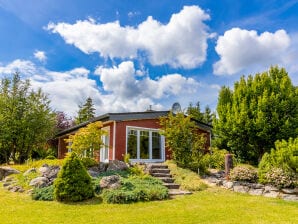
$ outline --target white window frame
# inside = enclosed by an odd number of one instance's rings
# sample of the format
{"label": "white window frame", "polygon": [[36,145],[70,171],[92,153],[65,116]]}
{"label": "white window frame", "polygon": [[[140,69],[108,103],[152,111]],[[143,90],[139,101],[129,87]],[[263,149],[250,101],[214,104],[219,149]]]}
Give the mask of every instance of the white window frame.
{"label": "white window frame", "polygon": [[[126,126],[126,155],[127,153],[128,134],[131,129],[138,131],[137,132],[137,159],[130,159],[131,162],[164,162],[165,160],[165,137],[162,135],[160,135],[161,139],[161,159],[152,159],[152,132],[157,132],[161,131],[159,129],[149,128],[140,127],[134,126]],[[140,131],[149,131],[149,159],[141,159],[140,156]]]}
{"label": "white window frame", "polygon": [[[102,135],[101,137],[103,144],[100,148],[100,162],[105,162],[105,163],[109,162],[110,153],[110,127],[106,127],[102,128],[102,130],[106,131],[108,136],[109,136],[108,140],[109,142],[107,143],[105,142],[106,138],[106,135]],[[104,159],[103,159],[105,156],[105,151],[108,150],[108,158]]]}

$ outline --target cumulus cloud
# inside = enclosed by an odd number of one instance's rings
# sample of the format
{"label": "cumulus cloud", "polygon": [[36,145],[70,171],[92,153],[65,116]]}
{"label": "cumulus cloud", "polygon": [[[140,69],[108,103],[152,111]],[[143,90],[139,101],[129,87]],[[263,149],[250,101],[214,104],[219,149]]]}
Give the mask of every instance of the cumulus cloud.
{"label": "cumulus cloud", "polygon": [[125,26],[125,27],[120,26],[119,21],[102,24],[97,23],[93,20],[78,21],[74,24],[63,23],[49,23],[46,29],[52,32],[61,35],[68,44],[72,44],[87,54],[97,52],[103,57],[128,59],[137,58],[140,52],[145,52],[151,64],[156,65],[168,64],[173,67],[194,68],[200,65],[206,60],[207,40],[209,38],[208,29],[204,22],[210,18],[202,9],[197,6],[185,6],[180,12],[171,16],[170,21],[166,24],[161,23],[150,16],[143,22],[136,27]]}
{"label": "cumulus cloud", "polygon": [[[29,61],[20,60],[16,60],[8,64],[0,67],[0,74],[10,74],[16,69],[26,78],[30,79],[33,88],[42,88],[43,91],[48,94],[51,101],[51,105],[54,110],[63,111],[72,116],[76,115],[79,104],[84,103],[85,99],[90,96],[93,100],[96,107],[97,114],[112,112],[135,111],[145,111],[151,104],[155,110],[168,109],[171,104],[178,99],[182,100],[186,98],[196,96],[202,85],[192,78],[188,78],[178,74],[169,74],[153,79],[147,74],[140,76],[131,61],[125,61],[117,66],[111,67],[98,67],[94,73],[98,75],[98,79],[92,79],[90,76],[90,71],[84,67],[80,67],[67,71],[60,72],[47,70],[43,67],[40,67]],[[98,82],[102,84],[98,88]]]}
{"label": "cumulus cloud", "polygon": [[46,53],[43,51],[38,51],[38,50],[34,52],[34,57],[40,61],[41,62],[45,62],[47,59]]}
{"label": "cumulus cloud", "polygon": [[279,30],[274,33],[266,32],[259,34],[254,30],[250,31],[238,28],[233,28],[233,29],[226,31],[223,36],[219,36],[215,50],[220,57],[220,60],[216,62],[213,66],[214,73],[218,75],[231,75],[244,70],[246,68],[250,68],[266,69],[271,65],[279,64],[283,62],[283,57],[286,53],[287,50],[290,45],[290,36],[283,30]]}

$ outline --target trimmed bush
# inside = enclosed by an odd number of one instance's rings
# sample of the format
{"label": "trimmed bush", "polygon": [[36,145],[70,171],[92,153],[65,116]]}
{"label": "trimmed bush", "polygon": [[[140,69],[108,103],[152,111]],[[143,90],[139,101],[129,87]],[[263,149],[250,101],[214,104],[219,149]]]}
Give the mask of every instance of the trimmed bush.
{"label": "trimmed bush", "polygon": [[150,176],[147,176],[142,178],[138,177],[131,177],[127,179],[122,179],[122,184],[121,188],[117,189],[110,189],[104,190],[102,196],[104,200],[108,203],[114,203],[123,204],[135,202],[140,201],[145,201],[160,200],[168,198],[168,189],[161,184],[163,183],[159,180]]}
{"label": "trimmed bush", "polygon": [[289,188],[297,186],[297,176],[295,173],[287,171],[282,170],[284,169],[278,168],[273,168],[265,174],[265,179],[266,183],[270,184],[280,189],[283,188]]}
{"label": "trimmed bush", "polygon": [[85,167],[86,168],[87,168],[98,165],[97,161],[95,159],[87,157],[85,157],[81,159],[82,162]]}
{"label": "trimmed bush", "polygon": [[231,170],[230,175],[231,180],[238,181],[243,181],[255,183],[256,182],[258,177],[257,174],[257,169],[252,166],[248,165],[239,165],[237,166]]}
{"label": "trimmed bush", "polygon": [[89,174],[87,173],[86,169],[76,154],[76,153],[72,152],[74,153],[68,154],[60,171],[59,171],[57,179],[54,182],[54,198],[59,201],[73,202],[80,201],[94,197],[94,191],[91,178]]}
{"label": "trimmed bush", "polygon": [[32,196],[31,194],[33,200],[48,201],[53,201],[54,199],[54,186],[52,185],[47,187],[41,188],[34,188],[32,194]]}

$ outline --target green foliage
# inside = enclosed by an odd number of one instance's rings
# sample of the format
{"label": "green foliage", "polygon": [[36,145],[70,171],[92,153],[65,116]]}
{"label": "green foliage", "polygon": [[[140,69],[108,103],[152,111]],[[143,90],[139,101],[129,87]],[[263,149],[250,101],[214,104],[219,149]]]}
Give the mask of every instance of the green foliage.
{"label": "green foliage", "polygon": [[123,160],[124,162],[128,164],[130,161],[130,154],[128,153],[124,155]]}
{"label": "green foliage", "polygon": [[185,190],[194,191],[199,191],[204,190],[208,187],[207,186],[200,178],[198,174],[188,169],[184,169],[177,166],[177,165],[174,161],[168,160],[165,163],[167,164],[174,178],[176,183],[180,184],[180,188]]}
{"label": "green foliage", "polygon": [[216,114],[212,113],[210,107],[207,105],[204,112],[201,112],[200,106],[200,102],[198,101],[194,107],[192,103],[191,102],[187,108],[186,113],[194,119],[198,121],[203,122],[207,124],[212,125],[213,119],[213,118],[215,115]]}
{"label": "green foliage", "polygon": [[57,158],[55,156],[51,155],[47,156],[45,159],[51,160],[55,160]]}
{"label": "green foliage", "polygon": [[94,105],[92,101],[92,98],[88,97],[83,105],[79,105],[79,108],[78,115],[75,119],[75,123],[78,124],[91,120],[95,115],[95,110]]}
{"label": "green foliage", "polygon": [[298,186],[298,182],[297,177],[298,179],[297,172],[295,175],[295,173],[288,170],[287,171],[282,169],[283,168],[277,168],[273,167],[272,169],[268,171],[265,175],[265,182],[274,186],[280,189],[283,188],[290,188]]}
{"label": "green foliage", "polygon": [[274,168],[281,168],[284,172],[291,173],[297,173],[298,171],[298,158],[296,155],[295,157],[295,152],[298,148],[298,138],[293,139],[291,138],[287,141],[284,140],[280,141],[276,141],[275,144],[275,149],[272,149],[270,153],[265,153],[262,158],[262,159],[259,164],[258,175],[259,173],[259,179],[261,183],[265,183],[269,181],[266,177],[266,174]]}
{"label": "green foliage", "polygon": [[214,124],[216,137],[216,145],[220,148],[225,148],[234,154],[243,161],[251,162],[257,164],[265,152],[269,152],[274,146],[275,141],[281,139],[286,139],[298,136],[298,89],[292,83],[286,71],[277,67],[271,67],[269,71],[253,76],[249,76],[246,80],[243,76],[239,81],[234,84],[234,91],[224,86],[221,90],[219,94],[217,109],[218,118]]}
{"label": "green foliage", "polygon": [[182,113],[177,113],[176,115],[169,113],[168,117],[163,117],[160,119],[161,129],[161,134],[164,135],[167,140],[166,143],[167,147],[169,147],[172,153],[173,158],[179,166],[186,167],[196,170],[199,166],[199,162],[203,155],[205,147],[206,137],[204,134],[200,134],[196,125],[195,122],[192,121],[190,116],[186,116]]}
{"label": "green foliage", "polygon": [[202,161],[206,167],[207,168],[212,168],[221,170],[225,169],[225,157],[228,152],[227,150],[221,150],[217,148],[212,148],[211,153],[205,154],[202,160],[204,161]]}
{"label": "green foliage", "polygon": [[160,200],[168,198],[168,189],[161,184],[163,183],[159,180],[150,176],[147,176],[143,178],[133,176],[126,179],[122,179],[122,184],[120,189],[114,189],[104,190],[102,196],[104,200],[108,203],[119,203],[121,204],[126,203],[130,203],[140,201],[145,201]]}
{"label": "green foliage", "polygon": [[4,78],[1,80],[0,87],[0,125],[1,129],[0,136],[0,160],[4,160],[7,164],[11,158],[14,163],[23,163],[32,156],[32,149],[44,149],[47,141],[50,138],[54,135],[55,127],[55,115],[50,108],[50,102],[45,94],[39,89],[36,91],[32,90],[29,80],[22,81],[18,73],[15,73],[12,79]]}
{"label": "green foliage", "polygon": [[86,168],[92,167],[98,165],[98,163],[95,159],[87,157],[83,157],[85,158],[81,158],[81,160],[83,164],[85,167]]}
{"label": "green foliage", "polygon": [[54,196],[56,200],[60,201],[73,202],[80,201],[94,197],[94,192],[90,175],[87,173],[86,169],[75,153],[70,153],[65,159],[65,161],[60,171],[59,171],[57,179],[54,182]]}
{"label": "green foliage", "polygon": [[53,201],[54,199],[54,186],[52,185],[47,187],[41,188],[34,188],[32,193],[31,196],[33,200],[46,201]]}
{"label": "green foliage", "polygon": [[40,175],[36,172],[32,172],[26,175],[23,175],[23,173],[15,174],[13,176],[16,181],[16,184],[14,184],[20,186],[24,189],[29,189],[32,187],[30,186],[29,185],[30,181],[35,178],[39,176]]}
{"label": "green foliage", "polygon": [[242,181],[251,182],[253,183],[257,182],[258,177],[257,173],[257,169],[250,165],[239,165],[237,166],[231,170],[230,175],[231,180],[238,181]]}
{"label": "green foliage", "polygon": [[101,145],[103,147],[102,136],[106,134],[106,132],[101,128],[103,127],[102,122],[98,121],[97,122],[91,123],[89,124],[85,127],[78,130],[74,135],[70,135],[68,139],[66,139],[66,143],[72,143],[66,147],[70,148],[73,151],[77,153],[80,157],[91,157],[95,156],[93,154],[95,150],[100,150]]}

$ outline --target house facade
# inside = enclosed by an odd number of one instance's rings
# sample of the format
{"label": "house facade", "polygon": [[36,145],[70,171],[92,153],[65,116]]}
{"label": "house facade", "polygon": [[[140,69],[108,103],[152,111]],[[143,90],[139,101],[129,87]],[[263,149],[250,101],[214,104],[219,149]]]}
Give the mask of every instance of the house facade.
{"label": "house facade", "polygon": [[[102,162],[105,162],[109,160],[123,160],[124,154],[129,154],[131,162],[162,162],[168,159],[171,159],[171,151],[165,146],[166,138],[159,133],[161,127],[159,123],[159,118],[163,116],[167,116],[170,111],[147,111],[143,112],[111,113],[110,113],[97,117],[88,122],[70,128],[61,132],[57,135],[58,141],[58,158],[63,158],[68,151],[66,140],[70,134],[74,134],[76,131],[92,122],[100,121],[104,124],[102,129],[106,131],[107,135],[101,137],[104,144],[99,152],[95,152],[95,159]],[[206,134],[206,149],[210,148],[211,126],[200,122],[197,122],[199,132]]]}

